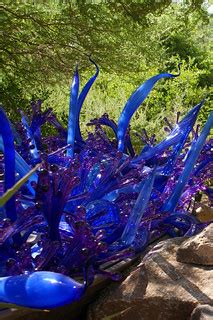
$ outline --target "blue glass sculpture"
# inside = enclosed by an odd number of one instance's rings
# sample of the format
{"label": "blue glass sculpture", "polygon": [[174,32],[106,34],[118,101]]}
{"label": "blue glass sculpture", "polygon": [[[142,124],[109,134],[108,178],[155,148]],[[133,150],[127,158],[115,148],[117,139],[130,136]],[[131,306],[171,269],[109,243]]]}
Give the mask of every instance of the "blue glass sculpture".
{"label": "blue glass sculpture", "polygon": [[[144,145],[140,153],[136,155],[131,140],[131,133],[128,127],[131,117],[148,95],[157,81],[163,78],[174,78],[179,75],[163,73],[150,78],[133,93],[125,105],[117,124],[105,114],[99,119],[92,120],[89,124],[95,126],[94,133],[89,133],[87,138],[83,139],[80,128],[80,112],[84,101],[99,73],[99,69],[95,62],[90,59],[96,68],[96,72],[88,81],[79,94],[80,80],[77,66],[75,71],[71,87],[68,125],[67,129],[62,126],[51,109],[42,112],[40,100],[32,103],[32,116],[28,120],[21,110],[21,121],[14,127],[1,107],[0,112],[0,170],[3,174],[0,185],[0,302],[35,308],[53,308],[81,299],[87,287],[93,283],[95,275],[107,276],[114,280],[120,280],[119,274],[108,273],[102,269],[103,263],[111,261],[119,261],[143,250],[150,241],[166,233],[173,237],[182,235],[192,236],[205,226],[190,214],[191,198],[200,192],[204,192],[212,202],[212,190],[206,183],[211,175],[210,168],[212,157],[212,139],[206,140],[213,125],[213,114],[211,114],[200,134],[194,127],[199,112],[204,102],[202,101],[185,115],[173,128],[168,122],[170,133],[156,145],[154,136],[149,138],[144,129],[142,138]],[[53,126],[58,131],[55,136],[43,137],[41,128],[46,122]],[[110,139],[104,130],[106,125],[113,130],[117,143]],[[78,280],[80,276],[82,280],[82,285]]]}

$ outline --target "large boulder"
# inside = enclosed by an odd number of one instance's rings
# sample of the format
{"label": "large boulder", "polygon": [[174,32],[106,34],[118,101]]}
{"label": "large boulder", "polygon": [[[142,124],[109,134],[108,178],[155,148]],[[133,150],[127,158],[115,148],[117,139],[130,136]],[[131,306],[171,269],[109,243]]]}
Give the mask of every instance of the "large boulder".
{"label": "large boulder", "polygon": [[[186,241],[186,238],[177,238],[163,241],[157,244],[144,258],[141,262],[121,284],[114,284],[107,288],[97,300],[88,308],[88,320],[107,320],[111,319],[116,320],[120,319],[127,320],[184,320],[190,319],[192,313],[196,306],[205,304],[212,305],[213,293],[212,287],[213,271],[210,266],[194,265],[179,262],[176,258],[178,248]],[[204,232],[208,232],[208,228]]]}
{"label": "large boulder", "polygon": [[179,262],[190,263],[205,265],[212,265],[213,267],[213,224],[210,224],[210,225],[197,235],[186,240],[181,244],[177,251],[177,259]]}

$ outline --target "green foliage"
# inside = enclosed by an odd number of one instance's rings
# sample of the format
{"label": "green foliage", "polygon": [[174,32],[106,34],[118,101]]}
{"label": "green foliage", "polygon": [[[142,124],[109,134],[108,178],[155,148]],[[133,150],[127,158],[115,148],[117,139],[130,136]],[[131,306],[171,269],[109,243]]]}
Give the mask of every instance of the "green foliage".
{"label": "green foliage", "polygon": [[[175,113],[179,110],[183,114],[207,94],[208,98],[199,120],[203,123],[208,115],[210,107],[210,89],[213,77],[212,66],[212,56],[210,42],[210,34],[212,19],[208,15],[202,0],[184,1],[178,4],[168,0],[157,1],[141,0],[136,2],[126,1],[106,1],[102,3],[82,1],[68,1],[4,1],[2,8],[2,19],[3,29],[1,62],[2,66],[2,102],[8,113],[14,120],[18,115],[17,108],[28,110],[30,100],[40,98],[44,100],[44,108],[51,105],[65,125],[68,111],[69,88],[71,75],[76,62],[79,62],[80,72],[84,82],[94,71],[88,60],[88,54],[92,53],[93,58],[97,61],[101,70],[99,78],[89,94],[82,110],[81,119],[83,133],[87,130],[86,124],[92,118],[100,116],[106,112],[117,121],[121,111],[131,93],[147,78],[157,73],[164,71],[176,72],[178,62],[182,62],[181,76],[174,80],[161,81],[134,116],[131,122],[133,132],[145,127],[149,133],[156,133],[160,138],[164,133],[161,129],[165,115],[174,123]],[[44,129],[49,131],[48,127]]]}
{"label": "green foliage", "polygon": [[[199,82],[201,71],[194,64],[192,59],[188,63],[182,60],[181,75],[175,79],[163,80],[157,83],[155,87],[151,93],[135,114],[131,120],[132,136],[135,145],[140,145],[140,140],[133,134],[140,131],[144,127],[150,135],[155,133],[158,139],[162,138],[165,134],[163,127],[164,125],[164,117],[167,117],[171,123],[175,123],[176,119],[176,113],[180,111],[182,117],[191,108],[202,100],[206,96],[206,101],[202,109],[198,119],[199,123],[203,124],[206,120],[209,114],[211,105],[210,96],[210,88],[207,87],[203,88],[199,86]],[[91,127],[88,128],[86,124],[93,118],[97,118],[106,113],[117,122],[121,112],[127,100],[131,94],[137,87],[143,81],[159,72],[158,68],[156,67],[142,73],[135,78],[124,75],[123,76],[112,73],[102,72],[87,98],[81,112],[81,128],[85,136],[87,129],[91,131]],[[59,119],[66,125],[66,120],[68,115],[69,95],[69,86],[64,87],[56,86],[50,97],[44,104],[45,107],[50,106],[54,108],[58,114]],[[174,58],[174,65],[177,65],[179,61],[178,57]],[[86,78],[90,76],[91,72],[86,74]],[[176,69],[172,71],[176,74]]]}

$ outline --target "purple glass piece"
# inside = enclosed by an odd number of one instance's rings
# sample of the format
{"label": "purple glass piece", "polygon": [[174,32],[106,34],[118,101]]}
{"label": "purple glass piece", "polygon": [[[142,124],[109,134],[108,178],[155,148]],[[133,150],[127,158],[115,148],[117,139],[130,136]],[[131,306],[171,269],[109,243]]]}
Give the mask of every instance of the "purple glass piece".
{"label": "purple glass piece", "polygon": [[[198,106],[193,114],[193,117],[191,117],[191,122],[189,122],[185,129],[185,130],[184,134],[178,144],[173,147],[173,151],[164,169],[163,168],[163,173],[167,175],[173,170],[174,164],[181,151],[182,150],[187,139],[194,125],[201,107],[203,106],[204,100],[203,100]],[[181,122],[180,123],[181,125]]]}
{"label": "purple glass piece", "polygon": [[200,103],[191,110],[188,113],[182,120],[182,121],[178,123],[167,137],[166,139],[165,139],[157,145],[152,148],[149,149],[145,152],[144,152],[139,156],[135,159],[133,159],[132,164],[137,163],[143,160],[147,160],[153,157],[159,156],[162,152],[170,147],[170,146],[179,144],[176,148],[177,148],[174,153],[174,156],[179,153],[179,145],[182,146],[182,141],[186,140],[185,139],[185,136],[188,136],[190,130],[192,130],[193,125],[195,122],[199,111],[204,101],[200,101],[202,102]]}
{"label": "purple glass piece", "polygon": [[27,139],[31,140],[29,146],[30,153],[33,159],[37,161],[35,162],[39,161],[39,155],[35,140],[32,132],[31,131],[30,126],[29,126],[24,114],[20,109],[21,116],[21,120],[24,126],[27,133]]}
{"label": "purple glass piece", "polygon": [[179,230],[180,234],[178,234],[179,236],[182,235],[180,236],[186,235],[184,236],[194,235],[196,232],[196,226],[198,222],[193,216],[186,213],[174,212],[176,213],[174,213],[162,220],[161,224],[166,226],[165,231],[172,236],[176,236],[176,232],[178,232],[173,229],[175,228]]}
{"label": "purple glass piece", "polygon": [[93,202],[90,202],[86,207],[86,219],[87,221],[91,226],[93,230],[98,230],[102,229],[106,230],[107,234],[111,234],[116,227],[117,227],[120,222],[120,219],[118,207],[112,202],[111,202],[104,200],[97,200]]}

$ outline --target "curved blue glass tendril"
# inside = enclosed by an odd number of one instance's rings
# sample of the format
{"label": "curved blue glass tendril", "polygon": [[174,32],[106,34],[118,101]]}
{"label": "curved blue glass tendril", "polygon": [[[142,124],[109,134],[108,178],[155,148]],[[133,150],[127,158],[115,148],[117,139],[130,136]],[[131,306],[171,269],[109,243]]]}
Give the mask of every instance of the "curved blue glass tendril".
{"label": "curved blue glass tendril", "polygon": [[[154,147],[150,147],[147,151],[143,152],[136,158],[132,160],[133,164],[137,163],[143,160],[147,160],[157,156],[165,150],[169,148],[171,146],[175,144],[182,143],[179,141],[185,140],[185,136],[188,136],[188,131],[192,129],[194,123],[197,117],[198,113],[204,102],[205,101],[202,101],[191,110],[188,113],[182,120],[182,121],[175,125],[174,129],[171,132],[165,139],[155,146]],[[176,151],[172,156],[176,157]]]}
{"label": "curved blue glass tendril", "polygon": [[70,303],[80,299],[83,294],[85,290],[85,284],[81,284],[71,278],[58,273],[51,272],[45,271],[39,271],[29,274],[25,274],[14,276],[0,278],[0,302],[2,302],[20,305],[31,308],[48,309]]}
{"label": "curved blue glass tendril", "polygon": [[71,146],[67,149],[67,156],[72,157],[74,156],[74,146],[75,140],[76,124],[78,108],[78,101],[79,83],[79,79],[78,66],[77,64],[76,69],[73,78],[73,79],[70,92],[70,99],[69,112],[68,125],[67,140],[67,144]]}
{"label": "curved blue glass tendril", "polygon": [[156,167],[149,175],[145,180],[143,184],[139,194],[136,202],[129,217],[121,238],[121,242],[127,246],[131,245],[133,242],[135,238],[141,219],[144,213],[151,195],[156,173]]}
{"label": "curved blue glass tendril", "polygon": [[88,93],[96,79],[98,77],[99,71],[98,65],[90,58],[88,59],[94,64],[96,68],[96,72],[88,81],[83,88],[79,96],[77,104],[77,109],[76,122],[75,139],[79,141],[83,141],[83,139],[81,134],[79,122],[80,114],[81,109],[85,99]]}
{"label": "curved blue glass tendril", "polygon": [[162,73],[152,77],[146,81],[131,95],[124,108],[119,118],[118,123],[118,129],[117,133],[118,143],[118,150],[122,152],[124,151],[125,143],[124,145],[126,131],[129,124],[131,118],[135,112],[142,103],[146,98],[154,86],[157,81],[163,78],[173,78],[179,76],[179,73],[175,75],[168,73]]}
{"label": "curved blue glass tendril", "polygon": [[[20,178],[24,177],[31,169],[30,167],[25,161],[19,154],[16,150],[15,153],[15,169],[17,173],[18,173]],[[30,176],[27,183],[27,186],[32,195],[36,194],[35,193],[35,190],[32,188],[31,183],[32,182],[37,182],[38,178],[37,174],[35,173]],[[4,152],[4,146],[2,137],[0,135],[0,151]]]}
{"label": "curved blue glass tendril", "polygon": [[181,139],[177,145],[175,145],[173,150],[172,154],[167,162],[167,163],[164,169],[163,168],[163,173],[169,175],[173,169],[174,164],[181,151],[182,150],[187,139],[194,125],[201,107],[205,101],[206,100],[202,100],[195,110],[194,109],[193,115],[190,119],[190,121],[186,127],[185,126],[185,131]]}
{"label": "curved blue glass tendril", "polygon": [[172,229],[176,228],[180,230],[182,234],[183,235],[187,236],[191,236],[195,234],[196,232],[196,227],[197,221],[195,217],[186,213],[176,212],[174,212],[169,216],[163,219],[162,224],[164,225],[168,225],[167,228],[167,232],[172,236],[176,236],[176,232]]}
{"label": "curved blue glass tendril", "polygon": [[[4,150],[4,161],[5,165],[4,180],[4,191],[6,191],[12,187],[15,183],[15,153],[14,140],[10,125],[6,115],[2,108],[0,106],[0,120],[1,124],[0,129],[0,134],[2,137],[2,146]],[[11,197],[9,201],[8,200],[5,206],[6,212],[7,217],[11,219],[13,221],[15,221],[17,216],[16,213],[15,198]]]}
{"label": "curved blue glass tendril", "polygon": [[176,185],[174,190],[169,198],[163,206],[162,205],[161,211],[173,212],[175,209],[177,205],[183,190],[188,180],[196,162],[205,141],[210,131],[210,130],[213,126],[213,112],[212,112],[209,117],[201,133],[196,142],[189,151],[190,153],[185,164],[185,166],[182,172]]}
{"label": "curved blue glass tendril", "polygon": [[[99,124],[104,125],[110,127],[113,131],[115,135],[115,136],[117,140],[117,132],[118,128],[115,122],[111,120],[107,117],[101,117],[98,121]],[[125,145],[128,149],[131,156],[134,157],[135,154],[134,149],[132,145],[131,140],[129,135],[128,134],[125,138]]]}
{"label": "curved blue glass tendril", "polygon": [[99,120],[99,122],[102,126],[103,125],[110,127],[113,131],[117,139],[117,127],[116,123],[109,119],[110,118],[105,117],[101,117]]}
{"label": "curved blue glass tendril", "polygon": [[27,138],[31,140],[32,146],[35,148],[30,148],[30,153],[33,159],[38,160],[39,160],[39,154],[34,137],[29,125],[24,114],[22,110],[20,110],[21,118],[22,123],[24,127],[26,130],[27,134]]}

